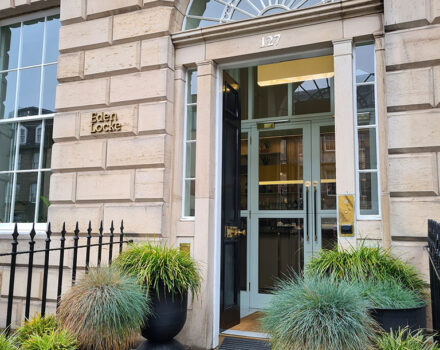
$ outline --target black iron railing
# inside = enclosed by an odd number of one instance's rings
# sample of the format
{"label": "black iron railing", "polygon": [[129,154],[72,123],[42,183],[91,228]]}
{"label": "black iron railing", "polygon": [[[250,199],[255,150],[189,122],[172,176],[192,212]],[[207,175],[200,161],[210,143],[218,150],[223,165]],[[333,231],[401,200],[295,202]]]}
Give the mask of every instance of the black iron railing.
{"label": "black iron railing", "polygon": [[436,340],[440,342],[440,223],[433,220],[429,220],[428,225],[428,249],[430,261],[430,283],[431,293],[432,313],[433,329],[436,333]]}
{"label": "black iron railing", "polygon": [[[55,247],[51,247],[52,237],[52,232],[50,222],[45,233],[44,249],[35,249],[35,243],[36,232],[33,226],[29,234],[29,250],[18,251],[19,241],[19,236],[18,227],[16,223],[12,233],[11,252],[7,253],[1,253],[0,257],[10,257],[9,289],[7,297],[6,333],[10,331],[11,325],[14,297],[14,292],[17,263],[17,256],[28,255],[27,264],[27,282],[26,289],[24,318],[28,319],[30,315],[31,296],[32,284],[32,275],[34,268],[34,258],[35,254],[44,254],[43,274],[41,300],[41,315],[44,316],[46,312],[49,270],[53,265],[49,266],[50,253],[59,252],[59,257],[58,266],[55,266],[58,270],[57,295],[57,302],[58,304],[63,290],[63,277],[66,269],[71,269],[71,282],[73,286],[77,278],[77,270],[82,267],[87,272],[91,264],[91,247],[97,247],[96,266],[100,267],[103,262],[103,247],[108,246],[108,260],[104,262],[110,265],[113,259],[113,246],[116,245],[121,253],[124,245],[132,240],[125,240],[124,227],[122,221],[118,232],[115,236],[115,228],[112,220],[108,235],[104,233],[103,222],[101,221],[97,236],[92,234],[92,226],[90,221],[85,236],[80,234],[78,221],[72,235],[68,235],[64,223],[59,236],[59,246]],[[85,249],[85,265],[78,267],[78,253],[80,249]],[[72,264],[65,265],[65,251],[73,251]],[[73,238],[73,246],[66,246],[66,239]],[[79,240],[85,238],[86,243],[80,245]]]}

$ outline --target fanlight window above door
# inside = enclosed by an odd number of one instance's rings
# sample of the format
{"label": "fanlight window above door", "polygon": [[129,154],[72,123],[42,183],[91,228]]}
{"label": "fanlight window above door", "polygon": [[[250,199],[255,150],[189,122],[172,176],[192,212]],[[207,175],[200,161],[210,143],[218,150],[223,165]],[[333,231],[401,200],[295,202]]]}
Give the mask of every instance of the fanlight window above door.
{"label": "fanlight window above door", "polygon": [[183,28],[185,30],[209,26],[236,21],[291,11],[338,1],[340,0],[192,0],[187,11]]}

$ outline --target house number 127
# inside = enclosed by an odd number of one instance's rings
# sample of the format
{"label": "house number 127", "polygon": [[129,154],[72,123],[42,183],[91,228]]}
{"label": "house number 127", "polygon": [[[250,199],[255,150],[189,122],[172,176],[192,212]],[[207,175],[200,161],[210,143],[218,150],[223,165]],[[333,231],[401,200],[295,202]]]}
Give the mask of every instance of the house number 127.
{"label": "house number 127", "polygon": [[277,46],[280,40],[281,35],[280,34],[276,34],[274,35],[270,35],[262,37],[261,42],[261,46],[262,48],[265,47]]}

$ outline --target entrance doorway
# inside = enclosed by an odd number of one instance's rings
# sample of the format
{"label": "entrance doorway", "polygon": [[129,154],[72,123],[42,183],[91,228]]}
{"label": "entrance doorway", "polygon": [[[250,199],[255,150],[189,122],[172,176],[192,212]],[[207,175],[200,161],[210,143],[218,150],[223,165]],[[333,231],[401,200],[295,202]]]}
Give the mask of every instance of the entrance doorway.
{"label": "entrance doorway", "polygon": [[[292,273],[301,274],[310,258],[322,248],[331,249],[337,245],[335,135],[333,105],[333,81],[331,76],[320,75],[302,76],[306,80],[292,81],[279,75],[276,80],[266,74],[265,79],[270,82],[262,85],[259,66],[224,71],[223,102],[223,152],[221,302],[220,329],[227,333],[232,331],[259,332],[259,311],[268,305],[276,281]],[[270,67],[269,72],[277,72],[277,67]],[[283,70],[289,71],[289,67],[284,65]],[[289,61],[294,65],[297,61]]]}

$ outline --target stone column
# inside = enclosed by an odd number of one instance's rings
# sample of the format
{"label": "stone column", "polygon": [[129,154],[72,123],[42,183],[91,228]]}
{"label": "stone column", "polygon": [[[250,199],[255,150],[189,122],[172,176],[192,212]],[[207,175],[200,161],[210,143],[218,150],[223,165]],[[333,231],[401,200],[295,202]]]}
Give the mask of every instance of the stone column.
{"label": "stone column", "polygon": [[201,290],[199,295],[194,301],[190,323],[186,327],[188,334],[186,340],[187,344],[203,348],[212,348],[213,326],[213,303],[214,267],[215,263],[214,258],[215,223],[214,218],[215,214],[214,207],[215,179],[215,153],[216,99],[216,64],[212,61],[198,63],[197,94],[197,125],[196,148],[196,172],[194,240],[194,257],[199,263],[202,269],[203,281]]}
{"label": "stone column", "polygon": [[[353,195],[354,199],[356,190],[355,173],[355,145],[354,122],[353,72],[353,46],[352,39],[344,39],[333,42],[334,48],[334,93],[335,115],[335,128],[336,138],[335,142],[336,148],[336,169],[337,195]],[[338,244],[342,247],[349,245],[355,246],[357,240],[350,238],[338,238]]]}
{"label": "stone column", "polygon": [[377,109],[377,120],[379,151],[380,189],[380,199],[382,222],[382,243],[385,248],[391,248],[390,221],[390,197],[388,185],[388,132],[385,87],[386,70],[385,59],[385,49],[384,36],[382,33],[375,35],[376,69]]}

